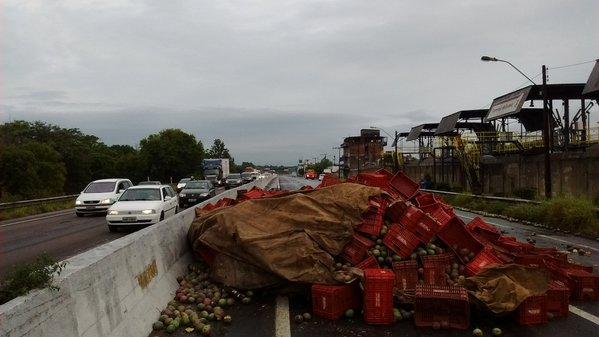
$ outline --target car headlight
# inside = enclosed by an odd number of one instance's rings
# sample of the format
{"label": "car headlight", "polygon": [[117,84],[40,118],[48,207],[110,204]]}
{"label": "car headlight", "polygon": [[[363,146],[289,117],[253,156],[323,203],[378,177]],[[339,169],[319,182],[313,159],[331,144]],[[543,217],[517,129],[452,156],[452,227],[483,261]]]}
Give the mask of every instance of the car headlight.
{"label": "car headlight", "polygon": [[152,209],[145,209],[147,210],[142,210],[141,213],[144,214],[152,214],[156,213],[156,210]]}
{"label": "car headlight", "polygon": [[115,210],[112,210],[108,211],[108,214],[111,215],[118,215],[119,213],[119,212]]}
{"label": "car headlight", "polygon": [[109,204],[113,203],[113,200],[109,198],[105,199],[104,199],[100,201],[100,204]]}
{"label": "car headlight", "polygon": [[180,193],[180,195],[178,196],[182,197],[186,197],[186,194],[184,193]]}
{"label": "car headlight", "polygon": [[75,203],[75,205],[79,205],[83,204],[83,202],[79,200],[76,200]]}

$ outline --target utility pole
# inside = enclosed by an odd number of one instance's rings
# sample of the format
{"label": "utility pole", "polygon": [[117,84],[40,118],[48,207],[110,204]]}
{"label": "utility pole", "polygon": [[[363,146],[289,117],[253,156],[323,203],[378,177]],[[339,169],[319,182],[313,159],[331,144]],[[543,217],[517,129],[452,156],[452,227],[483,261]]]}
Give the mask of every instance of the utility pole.
{"label": "utility pole", "polygon": [[341,147],[333,147],[333,149],[337,149],[338,151],[338,164],[337,162],[338,170],[338,176],[340,180],[341,178],[341,169],[340,165],[341,151]]}
{"label": "utility pole", "polygon": [[399,162],[397,146],[398,140],[398,134],[397,130],[395,130],[394,147],[394,172],[397,172],[399,169]]}
{"label": "utility pole", "polygon": [[545,196],[549,200],[552,196],[552,184],[551,169],[550,146],[551,128],[550,111],[548,106],[549,104],[547,96],[547,86],[546,65],[542,65],[542,87],[543,109],[543,133],[544,155],[544,174]]}

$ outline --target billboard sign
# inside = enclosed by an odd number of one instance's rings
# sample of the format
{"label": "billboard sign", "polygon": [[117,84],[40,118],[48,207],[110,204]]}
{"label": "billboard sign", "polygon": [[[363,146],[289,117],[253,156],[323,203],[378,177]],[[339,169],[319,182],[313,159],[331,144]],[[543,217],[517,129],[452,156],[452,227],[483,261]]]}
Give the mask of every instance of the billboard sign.
{"label": "billboard sign", "polygon": [[514,92],[504,95],[493,100],[492,104],[485,119],[486,122],[508,116],[513,115],[518,113],[522,107],[532,87],[533,86],[529,86]]}

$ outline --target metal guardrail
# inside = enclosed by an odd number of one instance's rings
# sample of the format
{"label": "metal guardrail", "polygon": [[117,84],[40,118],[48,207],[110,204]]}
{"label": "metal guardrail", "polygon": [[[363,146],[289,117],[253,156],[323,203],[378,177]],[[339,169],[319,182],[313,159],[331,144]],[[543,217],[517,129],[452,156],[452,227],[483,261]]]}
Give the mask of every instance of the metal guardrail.
{"label": "metal guardrail", "polygon": [[75,195],[57,196],[59,197],[42,198],[38,199],[26,200],[12,202],[0,203],[0,210],[16,208],[28,206],[42,204],[50,202],[60,201],[73,199],[79,196],[79,194],[73,194]]}
{"label": "metal guardrail", "polygon": [[473,197],[483,199],[496,201],[500,201],[518,203],[541,204],[541,201],[535,200],[515,198],[503,197],[492,196],[478,195],[462,193],[452,192],[439,190],[425,189],[421,189],[421,191],[438,194]]}

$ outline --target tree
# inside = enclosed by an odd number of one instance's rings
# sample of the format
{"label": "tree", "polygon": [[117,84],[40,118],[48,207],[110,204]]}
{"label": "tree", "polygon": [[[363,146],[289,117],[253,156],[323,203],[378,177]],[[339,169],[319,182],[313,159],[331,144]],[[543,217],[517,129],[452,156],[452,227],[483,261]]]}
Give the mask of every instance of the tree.
{"label": "tree", "polygon": [[315,164],[311,164],[307,166],[309,167],[307,168],[315,170],[318,173],[322,173],[324,170],[325,169],[332,166],[333,164],[329,159],[325,158],[324,157],[321,161]]}
{"label": "tree", "polygon": [[14,196],[20,196],[25,198],[29,198],[59,195],[63,193],[63,189],[66,177],[66,170],[59,154],[49,145],[31,141],[24,144],[5,146],[0,154],[0,188]]}
{"label": "tree", "polygon": [[213,143],[213,144],[208,152],[208,158],[231,158],[231,156],[223,141],[220,139],[215,139]]}
{"label": "tree", "polygon": [[201,141],[197,141],[195,136],[186,133],[179,129],[167,129],[161,131],[157,134],[153,134],[140,141],[140,156],[145,168],[145,174],[154,179],[159,179],[164,182],[168,182],[171,178],[175,180],[188,176],[200,170],[202,161],[204,157],[204,150]]}

